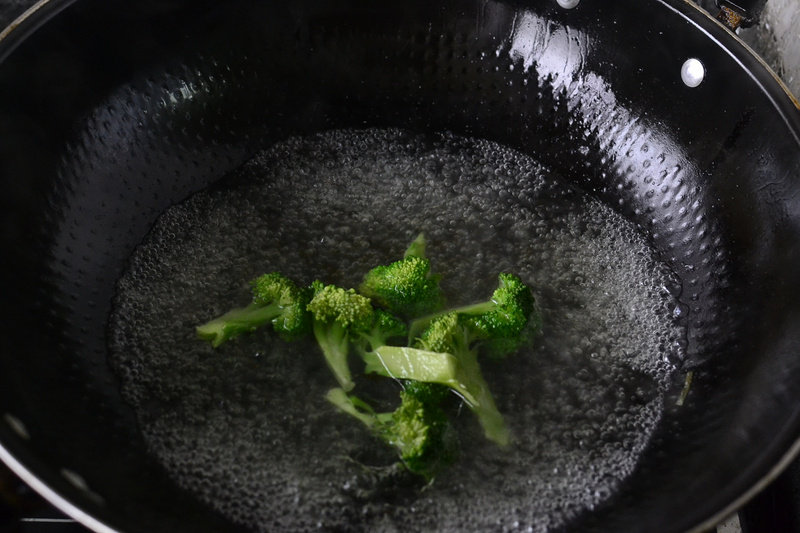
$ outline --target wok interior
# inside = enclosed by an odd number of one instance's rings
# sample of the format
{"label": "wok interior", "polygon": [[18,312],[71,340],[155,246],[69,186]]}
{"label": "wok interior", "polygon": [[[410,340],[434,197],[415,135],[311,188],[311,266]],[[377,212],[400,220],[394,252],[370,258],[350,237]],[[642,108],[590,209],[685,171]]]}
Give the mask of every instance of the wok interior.
{"label": "wok interior", "polygon": [[[800,334],[795,265],[800,257],[800,205],[796,191],[800,157],[791,130],[755,80],[745,76],[734,59],[667,7],[625,2],[565,12],[552,3],[489,2],[364,6],[321,2],[284,5],[250,2],[185,5],[181,2],[128,5],[87,1],[76,3],[32,36],[0,68],[2,154],[4,250],[13,250],[3,268],[9,281],[2,324],[3,412],[24,423],[29,441],[0,426],[4,444],[46,482],[109,523],[131,530],[219,529],[221,522],[170,483],[147,453],[106,359],[106,327],[115,285],[131,252],[163,210],[239,166],[256,151],[288,136],[338,128],[399,127],[414,131],[444,131],[496,141],[536,157],[564,179],[596,195],[638,225],[682,282],[681,300],[689,308],[686,369],[695,369],[694,383],[686,406],[673,406],[683,381],[677,380],[658,432],[622,491],[594,513],[575,512],[574,526],[588,530],[681,530],[715,512],[752,484],[784,453],[796,435]],[[702,53],[709,75],[698,89],[683,87],[678,76],[683,59]],[[91,491],[75,489],[61,474],[62,468],[82,475]]]}

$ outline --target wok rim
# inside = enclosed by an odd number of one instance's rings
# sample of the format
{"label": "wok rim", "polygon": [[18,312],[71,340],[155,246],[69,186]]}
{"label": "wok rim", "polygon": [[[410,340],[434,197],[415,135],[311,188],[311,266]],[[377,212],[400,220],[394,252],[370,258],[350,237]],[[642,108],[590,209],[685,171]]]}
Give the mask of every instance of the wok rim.
{"label": "wok rim", "polygon": [[12,21],[0,31],[0,63],[4,61],[9,54],[31,34],[61,11],[78,0],[39,0]]}
{"label": "wok rim", "polygon": [[4,444],[0,441],[0,460],[15,474],[38,494],[60,511],[80,524],[97,533],[119,533],[119,531],[85,511],[52,488],[36,474],[13,455]]}
{"label": "wok rim", "polygon": [[[656,0],[663,6],[686,20],[699,31],[729,54],[767,97],[786,123],[796,142],[800,147],[800,101],[771,67],[746,43],[735,33],[690,0]],[[120,533],[120,531],[86,511],[55,489],[14,454],[0,437],[0,461],[38,494],[57,509],[83,526],[97,533]],[[751,500],[775,480],[800,454],[800,411],[783,430],[787,433],[796,434],[776,461],[766,461],[771,467],[721,509],[689,529],[685,533],[702,533],[716,526]],[[9,55],[32,34],[62,11],[80,0],[39,0],[0,31],[0,63],[4,62]],[[687,11],[698,17],[706,24],[711,23],[711,27],[724,32],[719,36],[713,35],[708,27],[688,15]],[[761,70],[769,75],[766,84],[762,75],[748,66],[747,62],[755,60]],[[771,90],[767,83],[774,83],[781,91]],[[721,39],[732,40],[724,44]],[[779,445],[780,437],[773,442]]]}
{"label": "wok rim", "polygon": [[747,490],[725,507],[718,512],[686,532],[689,533],[702,533],[714,528],[724,520],[749,502],[757,495],[779,477],[788,466],[797,458],[800,453],[800,437],[797,437],[789,449],[784,455],[765,475],[750,486]]}

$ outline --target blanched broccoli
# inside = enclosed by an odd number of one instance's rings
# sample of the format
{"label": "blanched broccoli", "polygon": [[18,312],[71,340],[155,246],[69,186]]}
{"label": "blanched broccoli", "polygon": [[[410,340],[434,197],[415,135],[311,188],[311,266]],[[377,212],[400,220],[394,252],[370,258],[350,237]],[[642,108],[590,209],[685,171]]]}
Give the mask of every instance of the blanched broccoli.
{"label": "blanched broccoli", "polygon": [[439,405],[443,398],[441,391],[434,385],[409,381],[400,395],[400,405],[391,413],[375,413],[369,405],[341,389],[331,389],[326,398],[343,411],[358,419],[373,431],[375,435],[396,449],[400,459],[409,471],[422,476],[429,481],[444,467],[452,463],[456,454],[456,445],[455,436],[446,415]]}
{"label": "blanched broccoli", "polygon": [[476,401],[471,392],[462,388],[458,378],[460,371],[460,364],[456,356],[446,352],[432,351],[414,347],[400,346],[382,346],[363,354],[365,365],[365,372],[398,379],[406,379],[429,383],[438,383],[451,388],[459,393],[469,404]]}
{"label": "blanched broccoli", "polygon": [[310,299],[310,290],[300,288],[293,282],[279,273],[270,273],[260,276],[251,282],[253,298],[252,303],[245,307],[234,309],[196,328],[198,336],[202,339],[211,341],[213,347],[217,347],[226,341],[246,332],[251,332],[263,325],[271,323],[275,332],[286,339],[291,340],[307,334],[310,330],[311,319],[306,307]]}
{"label": "blanched broccoli", "polygon": [[441,404],[450,394],[448,387],[433,383],[411,380],[407,380],[403,382],[403,390],[407,393],[411,394],[426,403]]}
{"label": "blanched broccoli", "polygon": [[478,360],[478,352],[475,341],[480,339],[475,336],[465,316],[454,312],[435,318],[418,340],[415,347],[400,347],[384,346],[373,351],[365,357],[366,371],[389,377],[435,383],[448,386],[461,396],[478,418],[486,437],[500,445],[507,445],[511,437],[502,416],[496,407],[494,399],[482,374]]}
{"label": "blanched broccoli", "polygon": [[428,327],[434,319],[445,314],[455,312],[465,317],[465,321],[475,339],[483,340],[483,348],[488,355],[503,356],[519,349],[529,338],[529,333],[538,323],[538,317],[532,317],[534,310],[534,298],[528,286],[517,276],[507,273],[501,273],[498,277],[498,285],[488,301],[448,310],[444,312],[426,316],[413,321],[409,328],[409,335],[412,340]]}
{"label": "blanched broccoli", "polygon": [[502,416],[496,407],[493,397],[483,376],[478,362],[476,341],[482,341],[487,339],[481,335],[475,335],[475,330],[472,326],[471,317],[454,312],[435,319],[423,333],[417,343],[423,350],[453,354],[458,362],[458,370],[455,377],[459,385],[455,390],[463,395],[468,394],[472,401],[467,401],[469,406],[477,416],[487,438],[501,445],[508,444],[510,436]]}
{"label": "blanched broccoli", "polygon": [[420,233],[409,245],[404,253],[404,258],[415,257],[424,258],[428,257],[426,255],[427,242],[424,233]]}
{"label": "blanched broccoli", "polygon": [[374,311],[368,298],[357,293],[352,289],[347,290],[333,285],[325,285],[316,280],[312,285],[314,296],[306,307],[313,317],[312,330],[328,364],[339,384],[346,392],[354,387],[347,359],[350,349],[350,340],[371,330],[374,318]]}
{"label": "blanched broccoli", "polygon": [[[392,414],[391,421],[382,428],[381,437],[389,444],[396,448],[402,461],[409,470],[430,480],[444,467],[452,463],[455,457],[455,435],[446,415],[440,406],[441,396],[427,390],[426,384],[418,384],[412,387],[407,386],[401,393],[401,404]],[[430,389],[437,386],[429,385]]]}
{"label": "blanched broccoli", "polygon": [[391,339],[399,338],[407,336],[407,327],[405,323],[389,313],[380,309],[375,309],[373,313],[371,326],[367,329],[357,331],[357,337],[352,341],[361,354],[381,346],[387,345]]}
{"label": "blanched broccoli", "polygon": [[[368,271],[358,292],[317,281],[302,289],[279,273],[266,274],[252,281],[253,301],[249,306],[231,311],[197,328],[198,335],[216,347],[225,341],[269,323],[280,336],[290,340],[312,332],[339,386],[328,393],[327,399],[341,410],[359,420],[383,441],[394,448],[405,468],[429,481],[455,458],[455,436],[442,406],[446,396],[455,391],[476,415],[486,437],[499,445],[507,445],[511,437],[483,375],[478,360],[479,354],[502,357],[520,348],[530,337],[538,325],[532,292],[516,275],[499,273],[497,287],[488,301],[445,311],[440,310],[444,300],[437,275],[431,275],[424,236],[420,234],[408,247],[402,259]],[[355,351],[365,362],[365,372],[404,381],[399,404],[394,411],[379,414],[365,401],[349,393],[355,387],[348,362],[350,351]],[[391,345],[401,339],[406,346]]]}
{"label": "blanched broccoli", "polygon": [[538,328],[538,315],[534,315],[534,298],[529,287],[517,276],[507,273],[501,273],[498,277],[498,287],[494,292],[489,302],[470,306],[459,311],[461,315],[466,315],[470,329],[482,340],[481,351],[492,356],[501,357],[517,351],[522,345],[530,340],[529,331]]}
{"label": "blanched broccoli", "polygon": [[443,298],[439,285],[439,276],[430,274],[430,262],[425,256],[425,237],[421,234],[411,244],[405,254],[404,258],[387,265],[375,267],[367,273],[359,289],[361,293],[370,298],[378,305],[394,313],[407,318],[417,317],[441,308]]}
{"label": "blanched broccoli", "polygon": [[519,349],[529,338],[530,333],[538,323],[538,317],[534,317],[534,298],[529,288],[516,275],[503,273],[498,276],[498,286],[489,301],[454,309],[415,320],[409,328],[413,346],[409,347],[384,346],[376,348],[364,356],[367,372],[396,378],[409,379],[446,385],[458,393],[476,414],[487,438],[501,445],[508,444],[510,436],[502,416],[497,409],[493,397],[483,376],[478,361],[478,350],[493,356],[504,356]]}

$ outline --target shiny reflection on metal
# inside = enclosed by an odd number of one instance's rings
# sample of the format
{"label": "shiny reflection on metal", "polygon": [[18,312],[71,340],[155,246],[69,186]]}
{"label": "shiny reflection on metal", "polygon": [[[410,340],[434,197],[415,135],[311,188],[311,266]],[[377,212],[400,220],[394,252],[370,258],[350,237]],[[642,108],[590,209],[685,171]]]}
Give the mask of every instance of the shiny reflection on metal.
{"label": "shiny reflection on metal", "polygon": [[690,58],[685,61],[682,66],[680,72],[683,83],[687,86],[693,88],[699,86],[705,78],[706,71],[701,61],[695,58]]}
{"label": "shiny reflection on metal", "polygon": [[[710,220],[714,218],[703,202],[688,202],[684,192],[702,184],[701,172],[696,163],[663,125],[655,123],[618,100],[612,85],[601,72],[593,71],[588,59],[599,42],[580,28],[554,23],[545,16],[531,10],[521,9],[516,11],[506,34],[494,52],[497,58],[507,55],[511,64],[549,91],[565,96],[564,106],[570,114],[573,126],[596,138],[598,152],[609,156],[619,181],[634,198],[648,198],[651,209],[663,209],[669,205],[676,217],[690,216],[692,220]],[[671,225],[672,217],[646,220],[642,217],[644,223],[651,223],[652,233],[669,234],[675,242],[687,242],[696,238],[696,227],[692,224]],[[720,276],[727,276],[727,267],[710,251],[714,246],[701,246],[691,253],[697,264],[715,261]],[[689,338],[686,357],[697,363],[704,353],[711,353],[706,339]],[[707,284],[697,296],[703,308],[712,309],[720,296]],[[706,225],[702,237],[709,244],[719,238],[719,227]],[[653,186],[653,175],[659,180],[658,187]],[[504,33],[493,27],[496,36]],[[630,216],[641,216],[642,210]]]}
{"label": "shiny reflection on metal", "polygon": [[571,9],[577,6],[580,2],[580,0],[557,0],[557,4],[558,3],[560,7],[567,9]]}
{"label": "shiny reflection on metal", "polygon": [[62,476],[73,485],[77,488],[84,491],[89,490],[86,482],[83,477],[71,470],[64,468],[61,471]]}
{"label": "shiny reflection on metal", "polygon": [[690,530],[686,533],[706,533],[717,525],[728,516],[734,513],[743,506],[774,481],[800,454],[800,439],[798,439],[790,449],[770,471],[740,496],[723,509],[709,518],[709,519]]}
{"label": "shiny reflection on metal", "polygon": [[49,518],[22,518],[19,522],[34,523],[39,523],[58,524],[62,523],[67,524],[74,524],[75,520],[71,519]]}
{"label": "shiny reflection on metal", "polygon": [[14,416],[10,414],[6,413],[3,417],[6,422],[9,426],[17,435],[26,440],[30,440],[30,435],[27,430],[25,426],[19,419]]}
{"label": "shiny reflection on metal", "polygon": [[[713,528],[748,502],[769,485],[796,459],[800,456],[800,438],[796,438],[790,448],[772,468],[760,479],[746,490],[738,497],[718,512],[688,531],[687,533],[704,533]],[[783,81],[765,61],[748,45],[738,36],[722,23],[700,8],[697,4],[690,0],[684,0],[684,4],[719,26],[726,29],[731,36],[750,54],[759,62],[786,94],[798,110],[800,110],[800,103],[795,97]],[[720,43],[707,29],[687,18],[691,24],[715,42]],[[729,52],[732,58],[761,86],[756,77],[747,69],[735,53]],[[674,12],[680,14],[679,10],[670,4],[668,0],[657,0],[663,5]],[[773,104],[777,109],[781,107],[770,97]],[[800,138],[795,137],[799,143]],[[730,51],[730,47],[725,48]]]}
{"label": "shiny reflection on metal", "polygon": [[535,64],[537,73],[541,76],[551,76],[555,85],[567,87],[581,75],[586,69],[585,59],[591,46],[588,35],[584,32],[573,29],[567,26],[555,26],[543,17],[531,11],[519,11],[507,38],[503,40],[496,52],[498,56],[507,52],[512,61],[521,61],[523,68],[527,73]]}
{"label": "shiny reflection on metal", "polygon": [[11,53],[16,46],[27,34],[31,33],[37,29],[50,18],[77,0],[38,0],[0,32],[0,61],[4,60],[7,55]]}
{"label": "shiny reflection on metal", "polygon": [[97,503],[103,503],[103,499],[98,494],[91,490],[83,477],[71,470],[63,467],[60,472],[63,477],[75,487],[82,491],[94,501]]}
{"label": "shiny reflection on metal", "polygon": [[24,482],[60,511],[96,533],[119,533],[118,531],[88,514],[56,492],[29,470],[26,466],[21,463],[0,443],[0,460]]}
{"label": "shiny reflection on metal", "polygon": [[[786,94],[797,109],[800,110],[800,102],[788,87],[767,62],[735,33],[728,28],[721,22],[716,19],[691,0],[683,0],[685,6],[693,10],[720,27],[725,29],[738,43],[742,47],[754,58],[759,62]],[[715,42],[722,46],[716,38],[705,28],[699,24],[687,19],[687,21]],[[675,7],[671,5],[669,0],[658,0],[658,2],[673,12],[680,14],[680,11]],[[729,53],[740,66],[744,68],[742,61],[735,53],[730,52],[731,46],[725,46]],[[759,81],[749,70],[745,68],[749,76],[757,82],[759,86],[763,85]],[[773,100],[774,107],[781,107]],[[800,142],[800,138],[796,139]]]}
{"label": "shiny reflection on metal", "polygon": [[0,40],[4,39],[22,23],[26,19],[30,17],[34,13],[40,10],[44,5],[48,4],[52,0],[39,0],[8,25],[7,27],[0,31]]}

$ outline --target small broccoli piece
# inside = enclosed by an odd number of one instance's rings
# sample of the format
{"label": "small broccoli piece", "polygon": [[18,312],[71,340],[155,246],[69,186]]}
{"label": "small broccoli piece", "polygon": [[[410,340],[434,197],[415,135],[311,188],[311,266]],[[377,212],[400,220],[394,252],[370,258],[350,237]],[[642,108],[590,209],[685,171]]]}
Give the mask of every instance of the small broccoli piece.
{"label": "small broccoli piece", "polygon": [[365,365],[365,373],[372,373],[390,378],[413,380],[428,383],[438,383],[456,390],[469,404],[476,401],[470,392],[462,389],[458,377],[460,370],[460,363],[454,355],[444,352],[425,350],[420,348],[400,346],[381,346],[372,351],[363,354]]}
{"label": "small broccoli piece", "polygon": [[424,233],[420,233],[409,245],[406,250],[404,254],[404,259],[411,257],[426,258],[426,245],[427,245]]}
{"label": "small broccoli piece", "polygon": [[[489,302],[483,305],[479,304],[460,312],[468,316],[467,321],[473,331],[483,340],[481,350],[489,355],[501,357],[516,351],[529,340],[529,336],[525,334],[534,313],[534,298],[529,287],[522,282],[517,276],[507,273],[501,273],[498,277],[499,283]],[[534,323],[538,326],[538,317],[534,317]]]}
{"label": "small broccoli piece", "polygon": [[401,394],[401,405],[392,413],[391,421],[382,427],[381,437],[389,444],[395,447],[404,465],[412,472],[422,476],[429,481],[444,467],[452,463],[455,457],[455,437],[447,416],[439,405],[439,401],[433,401],[438,395],[434,392],[428,392],[417,387],[406,387]]}
{"label": "small broccoli piece", "polygon": [[452,463],[456,454],[456,443],[454,434],[446,415],[439,405],[442,397],[435,385],[423,384],[412,385],[410,381],[401,393],[401,404],[391,413],[377,413],[367,404],[355,396],[348,395],[341,389],[333,389],[327,394],[327,399],[341,410],[361,421],[378,437],[391,446],[395,448],[401,461],[409,471],[422,476],[429,482],[444,467]]}
{"label": "small broccoli piece", "polygon": [[270,322],[277,334],[288,340],[295,339],[310,332],[311,317],[305,308],[310,299],[310,291],[298,287],[293,281],[278,273],[271,273],[260,276],[251,282],[253,297],[252,303],[245,307],[234,309],[196,328],[198,336],[202,339],[211,341],[213,347],[217,347],[226,341],[246,332],[251,332]]}
{"label": "small broccoli piece", "polygon": [[441,308],[443,297],[439,285],[439,276],[430,274],[430,261],[424,257],[425,245],[424,237],[421,233],[407,250],[404,258],[387,265],[382,265],[374,268],[367,273],[359,289],[361,293],[373,300],[376,304],[406,318],[417,317]]}
{"label": "small broccoli piece", "polygon": [[390,377],[434,383],[448,386],[461,396],[478,418],[487,438],[501,445],[507,445],[511,437],[502,416],[496,407],[493,397],[481,372],[477,357],[478,352],[475,342],[480,340],[469,323],[469,316],[451,312],[434,319],[417,341],[417,347],[400,347],[384,346],[372,351],[365,357],[366,371]]}
{"label": "small broccoli piece", "polygon": [[367,427],[374,430],[381,422],[378,416],[374,411],[370,405],[353,395],[348,395],[344,389],[340,388],[335,388],[328,391],[326,399],[342,411],[352,416],[363,423]]}
{"label": "small broccoli piece", "polygon": [[404,391],[412,395],[426,403],[439,405],[450,395],[450,391],[448,387],[439,384],[412,380],[407,380],[403,382]]}
{"label": "small broccoli piece", "polygon": [[468,400],[470,396],[473,400],[466,402],[477,416],[487,438],[501,445],[507,445],[511,437],[502,416],[496,407],[493,397],[483,376],[477,359],[478,351],[474,343],[481,337],[476,337],[467,317],[458,313],[449,313],[433,321],[417,342],[422,349],[429,351],[451,353],[457,360],[459,365],[456,379],[459,385],[457,389]]}
{"label": "small broccoli piece", "polygon": [[387,345],[391,339],[407,336],[407,328],[405,323],[389,313],[380,309],[376,309],[373,314],[372,323],[369,329],[356,331],[358,339],[353,339],[353,342],[361,354],[369,350],[373,350],[378,347]]}
{"label": "small broccoli piece", "polygon": [[455,312],[465,317],[465,323],[470,329],[475,339],[483,340],[482,349],[487,355],[501,357],[516,351],[529,340],[533,329],[538,325],[538,317],[531,318],[534,313],[534,298],[528,286],[517,276],[507,273],[501,273],[498,277],[498,286],[488,301],[453,309],[421,318],[412,322],[409,328],[409,336],[413,340],[438,317],[444,314]]}
{"label": "small broccoli piece", "polygon": [[352,289],[347,290],[331,285],[325,285],[320,282],[313,282],[312,287],[314,294],[306,309],[312,314],[312,330],[328,364],[339,384],[347,392],[354,386],[347,360],[350,349],[351,338],[357,338],[361,334],[370,330],[373,324],[374,312],[369,299],[357,293]]}

